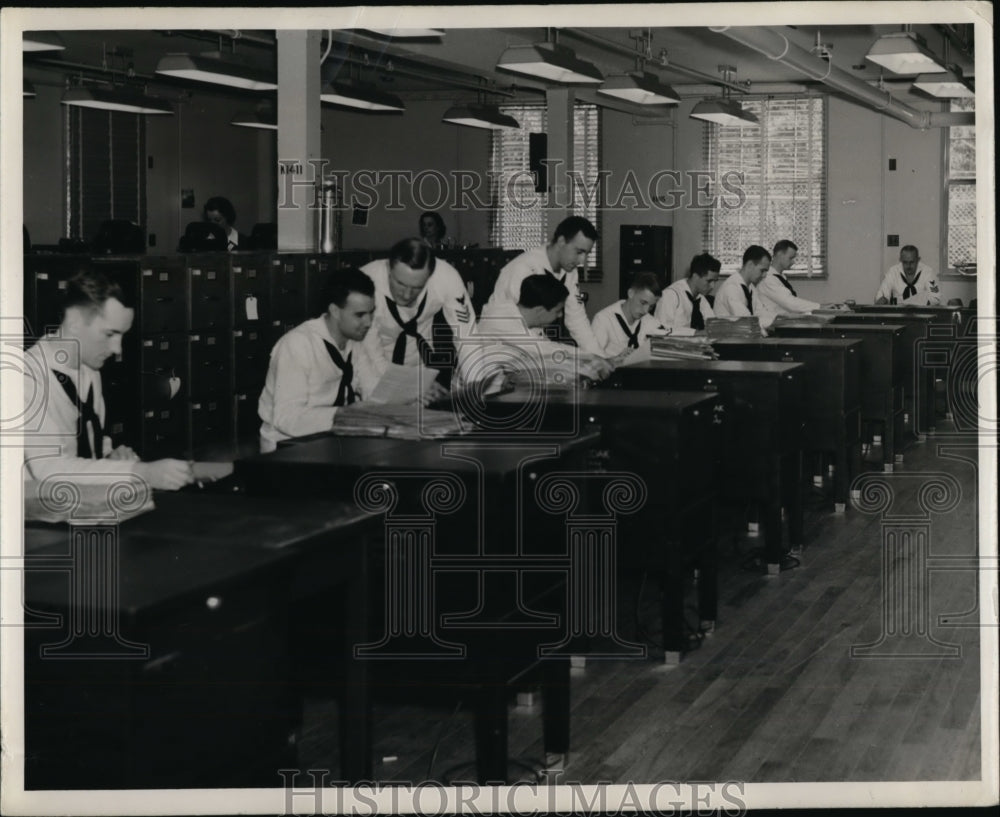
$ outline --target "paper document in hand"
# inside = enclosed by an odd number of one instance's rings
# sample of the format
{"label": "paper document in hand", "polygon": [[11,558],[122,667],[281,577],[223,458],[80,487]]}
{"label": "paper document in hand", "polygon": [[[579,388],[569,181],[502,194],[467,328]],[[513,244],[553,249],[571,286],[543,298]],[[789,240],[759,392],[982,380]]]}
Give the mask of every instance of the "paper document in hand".
{"label": "paper document in hand", "polygon": [[398,364],[390,363],[367,401],[372,403],[383,404],[412,402],[421,396],[436,379],[437,374],[435,370],[422,366],[406,366]]}

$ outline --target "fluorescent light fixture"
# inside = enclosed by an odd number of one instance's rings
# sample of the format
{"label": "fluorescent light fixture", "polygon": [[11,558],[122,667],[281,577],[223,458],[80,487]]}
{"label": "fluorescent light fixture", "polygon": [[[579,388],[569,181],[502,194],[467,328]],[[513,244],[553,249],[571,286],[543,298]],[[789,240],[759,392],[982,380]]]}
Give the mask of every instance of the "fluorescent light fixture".
{"label": "fluorescent light fixture", "polygon": [[516,73],[562,83],[602,83],[604,78],[599,69],[591,63],[577,58],[571,48],[552,43],[535,43],[537,44],[510,46],[504,51],[497,64],[497,68]]}
{"label": "fluorescent light fixture", "polygon": [[866,60],[880,65],[897,74],[938,73],[946,71],[926,47],[924,40],[913,32],[897,32],[882,36],[874,43],[866,56]]}
{"label": "fluorescent light fixture", "polygon": [[278,87],[270,71],[229,59],[223,59],[215,51],[205,54],[196,55],[180,54],[170,54],[160,59],[156,69],[156,73],[179,78],[212,83],[250,90],[274,90]]}
{"label": "fluorescent light fixture", "polygon": [[680,101],[680,95],[671,87],[661,82],[655,75],[645,72],[609,76],[603,85],[597,89],[597,93],[618,98],[642,105],[675,104]]}
{"label": "fluorescent light fixture", "polygon": [[520,128],[519,122],[514,118],[501,112],[497,106],[480,104],[466,104],[455,106],[447,110],[442,118],[442,122],[493,130],[505,128]]}
{"label": "fluorescent light fixture", "polygon": [[126,89],[112,89],[81,87],[74,87],[65,91],[60,102],[65,105],[139,114],[173,114],[173,108],[168,102]]}
{"label": "fluorescent light fixture", "polygon": [[445,31],[441,29],[425,28],[397,28],[389,29],[367,28],[361,30],[375,34],[387,38],[402,39],[411,38],[409,39],[436,37],[444,37]]}
{"label": "fluorescent light fixture", "polygon": [[368,111],[405,111],[405,105],[399,97],[380,90],[370,85],[349,81],[338,81],[327,84],[321,91],[321,101],[341,105]]}
{"label": "fluorescent light fixture", "polygon": [[40,51],[63,50],[66,47],[58,35],[46,32],[24,32],[22,42],[22,50],[26,52],[29,51]]}
{"label": "fluorescent light fixture", "polygon": [[963,77],[960,69],[956,66],[952,66],[943,73],[928,73],[920,74],[914,81],[913,86],[933,96],[943,98],[972,98],[976,95]]}
{"label": "fluorescent light fixture", "polygon": [[743,127],[758,126],[758,120],[752,113],[745,111],[737,100],[726,98],[713,98],[703,100],[695,105],[689,117],[722,125]]}
{"label": "fluorescent light fixture", "polygon": [[262,109],[254,111],[237,113],[229,123],[234,126],[260,129],[273,130],[278,130],[276,115],[273,109]]}
{"label": "fluorescent light fixture", "polygon": [[34,86],[28,80],[23,80],[23,98],[35,98],[37,95]]}

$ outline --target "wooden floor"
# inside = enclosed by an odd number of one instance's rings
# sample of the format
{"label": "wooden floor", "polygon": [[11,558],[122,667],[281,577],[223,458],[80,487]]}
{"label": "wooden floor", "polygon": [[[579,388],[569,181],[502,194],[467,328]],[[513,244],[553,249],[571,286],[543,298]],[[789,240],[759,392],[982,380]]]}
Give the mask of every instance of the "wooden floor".
{"label": "wooden floor", "polygon": [[[885,596],[882,573],[883,536],[893,537],[906,522],[852,509],[838,516],[826,501],[815,495],[807,515],[807,544],[799,567],[772,578],[740,570],[741,554],[753,541],[723,541],[718,626],[679,666],[665,667],[653,647],[645,661],[589,661],[572,675],[571,752],[561,776],[551,782],[612,783],[698,780],[760,782],[976,780],[980,778],[980,658],[975,573],[969,569],[934,572],[910,583],[927,592],[926,613],[896,619],[896,633],[909,628],[910,638],[888,637],[869,656],[852,655],[852,648],[879,642],[885,612],[900,616],[900,604]],[[378,781],[473,780],[471,715],[458,701],[435,705],[379,704],[374,714]],[[942,456],[943,436],[909,446],[903,465],[883,477],[894,497],[889,514],[920,515],[918,494],[934,480],[955,480],[962,497],[952,510],[927,514],[930,558],[939,566],[950,556],[955,566],[970,565],[976,554],[976,449],[959,453],[972,461]],[[309,699],[299,754],[304,768],[337,770],[335,702],[316,696]],[[542,765],[540,706],[513,706],[509,718],[512,775]],[[638,576],[623,597],[622,635],[634,636]],[[643,589],[638,619],[653,624],[656,599],[648,584]],[[913,557],[901,556],[892,564],[893,575],[904,574]]]}

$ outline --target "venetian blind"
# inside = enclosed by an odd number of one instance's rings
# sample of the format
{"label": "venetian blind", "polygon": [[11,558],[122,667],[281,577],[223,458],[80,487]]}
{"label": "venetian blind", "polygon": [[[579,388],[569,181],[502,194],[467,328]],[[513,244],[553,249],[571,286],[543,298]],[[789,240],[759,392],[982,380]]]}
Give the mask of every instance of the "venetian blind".
{"label": "venetian blind", "polygon": [[[760,127],[724,126],[708,123],[704,125],[703,147],[707,170],[711,173],[710,191],[714,199],[705,212],[704,240],[707,250],[721,261],[723,274],[739,271],[744,250],[755,243],[770,250],[778,240],[789,239],[799,247],[795,266],[785,274],[801,277],[821,277],[826,271],[826,104],[823,98],[796,98],[741,100],[744,108],[757,116]],[[740,198],[728,188],[741,188],[744,197]]]}
{"label": "venetian blind", "polygon": [[[551,236],[546,234],[545,209],[548,194],[535,192],[535,181],[529,167],[529,142],[531,133],[547,132],[547,111],[544,105],[502,105],[502,112],[514,117],[521,125],[520,129],[503,128],[492,132],[491,151],[491,243],[506,250],[529,249],[545,244]],[[574,168],[592,194],[588,197],[585,191],[574,185],[573,213],[584,216],[599,228],[597,217],[597,195],[592,192],[598,178],[600,147],[600,126],[597,106],[577,104],[574,110]],[[595,248],[588,257],[588,267],[592,270],[596,265],[597,253]]]}
{"label": "venetian blind", "polygon": [[67,153],[67,197],[65,213],[66,236],[89,241],[94,238],[102,222],[111,219],[123,219],[145,226],[146,220],[145,118],[141,115],[64,106]]}
{"label": "venetian blind", "polygon": [[[946,246],[948,267],[953,269],[959,266],[976,263],[976,164],[975,125],[948,128],[948,209]],[[950,111],[975,111],[974,98],[951,100]]]}

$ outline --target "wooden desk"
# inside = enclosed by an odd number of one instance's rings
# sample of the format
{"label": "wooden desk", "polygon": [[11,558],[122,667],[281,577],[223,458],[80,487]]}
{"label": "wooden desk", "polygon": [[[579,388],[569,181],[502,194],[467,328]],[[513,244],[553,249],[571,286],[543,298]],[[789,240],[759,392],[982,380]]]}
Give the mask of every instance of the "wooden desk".
{"label": "wooden desk", "polygon": [[[382,683],[445,686],[474,697],[478,779],[483,782],[507,779],[507,685],[535,677],[542,688],[545,752],[566,753],[569,746],[569,659],[575,616],[582,615],[565,596],[574,592],[574,553],[591,545],[573,537],[584,529],[560,517],[535,496],[553,478],[566,490],[550,501],[557,505],[577,490],[570,483],[586,469],[585,457],[599,438],[586,432],[570,440],[533,435],[491,443],[460,436],[451,440],[395,441],[329,436],[295,443],[274,452],[235,462],[234,480],[248,495],[286,494],[348,498],[384,508],[386,530],[384,616],[381,641],[367,645],[357,655],[378,660]],[[621,645],[620,655],[638,654],[637,645]]]}
{"label": "wooden desk", "polygon": [[[250,500],[238,496],[157,493],[155,510],[117,526],[96,526],[46,526],[26,529],[25,599],[34,614],[57,614],[62,620],[60,627],[28,627],[25,640],[26,789],[279,787],[282,783],[278,770],[296,762],[293,737],[301,722],[301,705],[290,679],[290,607],[301,594],[341,587],[349,643],[365,638],[364,605],[357,600],[364,577],[366,541],[378,519],[345,503]],[[351,780],[370,779],[370,735],[365,666],[350,667],[340,703],[343,773]]]}
{"label": "wooden desk", "polygon": [[860,367],[860,400],[862,421],[878,423],[883,427],[883,468],[890,473],[897,458],[897,435],[902,433],[903,407],[903,382],[907,364],[904,337],[905,327],[901,325],[816,323],[808,321],[787,320],[775,323],[772,327],[773,335],[779,337],[820,337],[863,340]]}
{"label": "wooden desk", "polygon": [[805,368],[802,364],[734,361],[684,361],[655,360],[618,368],[607,382],[609,387],[632,390],[705,391],[717,392],[726,399],[727,410],[735,415],[726,439],[722,464],[722,489],[729,497],[758,499],[763,504],[762,525],[765,538],[765,556],[768,572],[777,573],[787,549],[782,544],[781,508],[784,504],[788,512],[790,546],[799,547],[803,542],[801,482],[802,385]]}
{"label": "wooden desk", "polygon": [[772,337],[756,339],[727,339],[715,341],[712,345],[721,359],[804,363],[806,367],[803,380],[803,449],[834,453],[834,501],[838,512],[846,511],[850,481],[860,472],[860,365],[862,341],[836,338],[797,338]]}
{"label": "wooden desk", "polygon": [[[571,391],[553,391],[541,397],[544,410],[541,420],[541,430],[561,430],[571,425],[566,415],[576,415],[584,427],[595,425],[601,429],[601,447],[608,452],[607,470],[634,473],[644,481],[649,499],[639,511],[622,518],[618,531],[620,546],[618,555],[623,565],[635,565],[658,574],[662,590],[662,621],[665,661],[676,664],[688,647],[684,618],[685,569],[693,566],[699,570],[699,613],[703,625],[713,627],[717,616],[717,577],[714,511],[722,428],[727,420],[722,396],[700,392],[622,391],[583,389]],[[504,417],[529,401],[539,401],[539,395],[517,392],[493,397],[488,404]]]}
{"label": "wooden desk", "polygon": [[924,365],[920,355],[920,347],[943,333],[946,338],[955,338],[961,320],[960,307],[925,308],[884,307],[882,312],[867,308],[855,314],[838,315],[833,319],[834,324],[849,323],[872,323],[882,325],[898,324],[905,327],[903,338],[906,365],[904,371],[904,396],[910,421],[908,426],[916,438],[925,433],[934,433],[936,426],[935,393],[935,381],[939,373],[943,378],[947,389],[948,367],[935,367]]}

